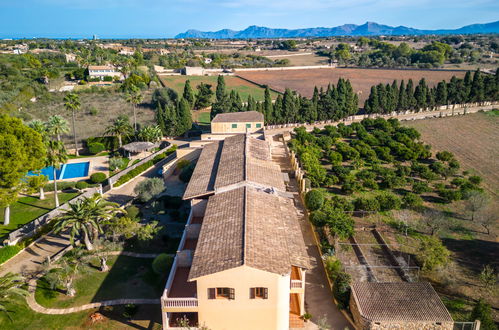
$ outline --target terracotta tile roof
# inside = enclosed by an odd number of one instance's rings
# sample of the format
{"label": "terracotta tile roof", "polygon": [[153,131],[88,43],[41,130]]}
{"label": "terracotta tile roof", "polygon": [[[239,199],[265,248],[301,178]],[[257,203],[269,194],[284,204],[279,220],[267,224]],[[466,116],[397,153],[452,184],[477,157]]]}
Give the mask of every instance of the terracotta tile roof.
{"label": "terracotta tile roof", "polygon": [[205,146],[202,152],[187,188],[183,198],[188,199],[205,195],[212,193],[218,189],[246,182],[252,183],[262,187],[275,188],[282,191],[286,189],[279,165],[275,164],[272,160],[269,144],[265,141],[256,139],[243,134],[228,137],[224,140],[211,144]]}
{"label": "terracotta tile roof", "polygon": [[264,121],[264,117],[262,113],[255,111],[248,111],[246,112],[223,113],[221,113],[216,115],[212,121],[212,123],[223,122],[262,122]]}
{"label": "terracotta tile roof", "polygon": [[217,141],[204,146],[195,168],[193,174],[184,194],[184,199],[188,199],[214,192],[215,179],[218,168],[223,141]]}
{"label": "terracotta tile roof", "polygon": [[244,265],[258,269],[282,275],[290,273],[292,265],[305,268],[309,267],[308,257],[306,251],[300,226],[292,200],[249,187],[246,186],[216,194],[209,199],[189,276],[189,280]]}
{"label": "terracotta tile roof", "polygon": [[388,283],[356,282],[351,285],[352,290],[352,294],[358,307],[361,316],[369,321],[380,322],[453,322],[452,318],[436,292],[430,284],[426,282],[418,282],[410,283],[406,282]]}
{"label": "terracotta tile roof", "polygon": [[92,65],[87,68],[90,70],[114,70],[115,68],[116,67],[104,65],[97,66],[99,65]]}

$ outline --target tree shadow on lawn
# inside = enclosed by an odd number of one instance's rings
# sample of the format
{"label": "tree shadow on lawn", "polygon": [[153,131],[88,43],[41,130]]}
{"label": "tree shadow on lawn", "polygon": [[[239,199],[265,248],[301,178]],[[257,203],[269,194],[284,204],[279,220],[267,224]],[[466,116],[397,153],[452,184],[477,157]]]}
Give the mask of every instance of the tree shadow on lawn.
{"label": "tree shadow on lawn", "polygon": [[29,206],[35,208],[41,209],[43,210],[50,211],[54,208],[45,207],[41,206],[31,203],[24,202],[20,200],[18,200],[18,203],[24,205]]}
{"label": "tree shadow on lawn", "polygon": [[152,264],[153,258],[138,258],[119,255],[114,263],[110,268],[107,275],[92,299],[92,302],[98,302],[113,299],[155,299],[160,297],[168,276],[155,274],[152,268]]}
{"label": "tree shadow on lawn", "polygon": [[[137,305],[137,312],[130,318],[128,318],[123,315],[126,309],[124,305],[117,305],[115,306],[107,306],[99,308],[99,313],[100,313],[107,318],[121,323],[131,328],[138,329],[157,329],[158,325],[162,325],[161,310],[160,305]],[[145,326],[140,324],[148,324]]]}
{"label": "tree shadow on lawn", "polygon": [[447,248],[454,253],[458,262],[473,272],[478,275],[482,270],[484,265],[490,264],[497,267],[499,258],[499,243],[477,239],[469,240],[462,240],[451,238],[443,238],[442,241]]}

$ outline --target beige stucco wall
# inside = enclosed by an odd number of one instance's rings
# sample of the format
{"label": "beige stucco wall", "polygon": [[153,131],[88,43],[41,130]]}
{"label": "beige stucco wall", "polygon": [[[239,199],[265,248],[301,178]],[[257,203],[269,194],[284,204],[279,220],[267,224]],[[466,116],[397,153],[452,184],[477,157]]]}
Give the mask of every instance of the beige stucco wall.
{"label": "beige stucco wall", "polygon": [[[290,275],[282,276],[244,266],[232,269],[202,277],[197,280],[197,291],[199,304],[198,311],[199,324],[214,330],[231,330],[235,329],[242,330],[288,330],[289,324]],[[219,299],[208,299],[208,289],[217,287],[227,287],[235,289],[235,300]],[[268,287],[268,299],[250,299],[250,291],[251,287]]]}
{"label": "beige stucco wall", "polygon": [[[264,125],[265,124],[261,121],[257,122],[236,122],[232,123],[224,122],[219,122],[211,123],[211,133],[217,134],[224,133],[243,133],[250,132],[252,133],[263,129]],[[251,128],[246,128],[247,123],[251,125]],[[232,128],[232,124],[236,124],[237,126],[236,128]],[[256,124],[260,124],[259,128],[256,127]]]}

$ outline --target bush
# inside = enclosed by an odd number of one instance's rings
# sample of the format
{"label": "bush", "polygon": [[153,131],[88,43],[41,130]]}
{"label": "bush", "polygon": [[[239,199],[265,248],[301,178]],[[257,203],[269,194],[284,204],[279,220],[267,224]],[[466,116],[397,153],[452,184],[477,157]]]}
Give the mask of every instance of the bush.
{"label": "bush", "polygon": [[80,181],[76,183],[75,187],[80,190],[82,190],[88,188],[88,183],[84,181]]}
{"label": "bush", "polygon": [[195,167],[195,163],[192,163],[187,166],[188,167],[183,168],[183,169],[179,176],[179,179],[186,183],[187,183],[190,181],[190,177],[191,179]]}
{"label": "bush", "polygon": [[497,330],[497,327],[494,321],[490,304],[489,304],[482,299],[480,299],[476,304],[471,312],[471,316],[470,321],[473,322],[476,320],[481,320],[481,325],[480,329],[487,330]]}
{"label": "bush", "polygon": [[160,198],[163,200],[164,206],[165,208],[170,209],[179,209],[182,203],[182,198],[177,196],[173,196],[165,195]]}
{"label": "bush", "polygon": [[422,205],[423,201],[423,200],[419,195],[412,193],[408,193],[403,196],[402,201],[404,205],[405,208],[416,208]]}
{"label": "bush", "polygon": [[416,256],[417,262],[421,265],[423,270],[432,270],[440,266],[447,264],[449,259],[450,253],[447,249],[437,237],[433,236],[422,236],[420,239],[420,245]]}
{"label": "bush", "polygon": [[308,210],[313,211],[318,210],[323,206],[324,202],[324,195],[322,191],[314,189],[308,192],[307,193],[305,197],[305,203],[308,209]]}
{"label": "bush", "polygon": [[374,198],[358,197],[354,202],[355,210],[358,211],[379,211],[380,207],[378,200]]}
{"label": "bush", "polygon": [[[95,143],[100,143],[104,145],[105,146],[105,150],[115,150],[119,148],[119,141],[117,137],[115,136],[107,136],[103,137],[91,137],[86,139],[86,145],[89,149],[89,145]],[[129,142],[129,138],[127,137],[123,137],[123,143],[127,143]]]}
{"label": "bush", "polygon": [[153,271],[157,274],[160,275],[164,275],[168,274],[173,262],[173,257],[169,255],[162,253],[155,258],[152,264]]}
{"label": "bush", "polygon": [[462,194],[460,190],[447,189],[443,188],[445,189],[441,189],[438,191],[438,195],[447,203],[449,203],[453,201],[457,201],[462,199]]}
{"label": "bush", "polygon": [[97,142],[95,142],[87,145],[89,153],[95,155],[105,150],[106,150],[104,144]]}
{"label": "bush", "polygon": [[114,157],[109,160],[109,167],[110,171],[115,171],[116,169],[120,169],[124,167],[125,163],[124,159],[119,157]]}
{"label": "bush", "polygon": [[138,196],[139,201],[146,202],[152,199],[156,195],[160,193],[165,189],[164,182],[162,178],[149,178],[139,183],[138,183],[134,189],[134,191]]}
{"label": "bush", "polygon": [[91,182],[96,183],[101,183],[105,181],[107,177],[105,173],[101,172],[95,172],[97,173],[93,173],[90,177]]}
{"label": "bush", "polygon": [[451,152],[445,151],[440,151],[442,152],[437,152],[436,157],[438,160],[443,161],[448,161],[454,158],[454,156]]}
{"label": "bush", "polygon": [[379,206],[381,211],[386,211],[395,209],[399,209],[401,205],[401,201],[399,197],[392,193],[388,192],[382,192],[376,196],[377,201],[378,199]]}
{"label": "bush", "polygon": [[480,176],[474,175],[475,176],[470,176],[469,179],[470,182],[475,185],[480,185],[482,181],[482,178]]}
{"label": "bush", "polygon": [[126,207],[125,210],[127,213],[128,217],[132,219],[136,219],[140,214],[140,209],[137,207],[133,205]]}
{"label": "bush", "polygon": [[189,166],[190,163],[191,162],[185,159],[182,159],[178,161],[177,164],[176,168],[179,170],[183,170],[185,167]]}
{"label": "bush", "polygon": [[350,287],[351,277],[348,273],[341,272],[334,278],[333,293],[334,296],[338,302],[338,307],[341,309],[347,309],[349,305],[351,289]]}
{"label": "bush", "polygon": [[412,191],[416,194],[420,194],[424,192],[428,192],[431,191],[431,190],[427,183],[422,181],[415,181],[412,187]]}
{"label": "bush", "polygon": [[14,256],[21,251],[21,248],[20,247],[16,245],[11,245],[13,246],[5,246],[1,248],[0,249],[0,264],[4,263],[5,262]]}

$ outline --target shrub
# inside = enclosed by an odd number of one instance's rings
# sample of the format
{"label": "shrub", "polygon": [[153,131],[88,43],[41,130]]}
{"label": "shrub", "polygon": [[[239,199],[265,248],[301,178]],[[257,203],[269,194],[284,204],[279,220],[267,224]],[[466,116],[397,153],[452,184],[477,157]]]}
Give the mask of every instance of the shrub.
{"label": "shrub", "polygon": [[437,152],[436,157],[438,160],[443,161],[448,161],[454,158],[454,156],[451,152],[445,151],[440,151],[442,152]]}
{"label": "shrub", "polygon": [[99,153],[105,150],[105,148],[104,144],[97,142],[93,143],[87,145],[89,153],[94,155]]}
{"label": "shrub", "polygon": [[[86,139],[86,143],[87,147],[88,148],[90,144],[96,143],[100,143],[104,145],[105,146],[105,150],[114,150],[119,148],[119,141],[117,137],[115,136],[106,136],[104,137],[91,137]],[[123,137],[123,143],[127,143],[129,142],[129,138],[127,137]]]}
{"label": "shrub", "polygon": [[165,195],[160,198],[163,200],[164,206],[165,208],[170,209],[179,209],[182,203],[182,198],[177,196],[173,196]]}
{"label": "shrub", "polygon": [[338,302],[338,307],[341,309],[347,309],[349,305],[351,289],[350,287],[351,277],[348,273],[341,272],[334,278],[333,293],[334,296]]}
{"label": "shrub", "polygon": [[0,249],[0,264],[4,263],[5,262],[14,256],[21,251],[21,247],[17,246],[18,245],[14,245],[10,246],[5,246],[1,248]]}
{"label": "shrub", "polygon": [[377,211],[380,209],[380,205],[377,199],[373,198],[359,197],[354,201],[355,210],[358,211]]}
{"label": "shrub", "polygon": [[441,198],[445,200],[446,203],[449,203],[453,201],[457,201],[462,199],[462,194],[460,190],[446,189],[440,189],[438,192],[438,194]]}
{"label": "shrub", "polygon": [[157,274],[160,275],[166,275],[169,271],[172,265],[173,261],[173,257],[164,253],[162,253],[155,258],[152,264],[153,271]]}
{"label": "shrub", "polygon": [[424,192],[428,192],[432,190],[431,189],[426,182],[420,181],[415,181],[412,187],[412,191],[416,194],[420,194]]}
{"label": "shrub", "polygon": [[481,329],[486,330],[497,330],[497,327],[494,321],[492,314],[491,306],[487,302],[482,299],[480,299],[475,305],[471,313],[470,321],[472,322],[476,320],[481,320]]}
{"label": "shrub", "polygon": [[308,192],[307,193],[305,197],[305,203],[308,209],[311,211],[319,210],[322,206],[324,203],[324,195],[322,191],[314,189]]}
{"label": "shrub", "polygon": [[93,107],[91,107],[89,111],[89,114],[93,116],[97,115],[99,111],[97,108]]}
{"label": "shrub", "polygon": [[130,319],[136,314],[138,310],[138,306],[134,304],[126,304],[125,306],[125,310],[123,313],[123,317],[127,318],[125,319]]}
{"label": "shrub", "polygon": [[187,166],[188,167],[183,168],[183,169],[179,176],[179,179],[186,183],[190,181],[190,177],[191,178],[195,167],[195,163],[192,163]]}
{"label": "shrub", "polygon": [[423,200],[419,195],[412,193],[408,193],[403,196],[402,201],[404,205],[405,208],[416,208],[422,205],[423,201]]}
{"label": "shrub", "polygon": [[88,183],[84,181],[80,181],[76,183],[75,187],[80,190],[82,190],[88,188]]}
{"label": "shrub", "polygon": [[124,167],[125,162],[123,158],[118,157],[114,157],[109,160],[109,167],[110,171],[115,171],[116,169],[120,169],[123,167]]}
{"label": "shrub", "polygon": [[388,192],[382,192],[376,196],[377,201],[378,199],[379,206],[381,211],[386,211],[395,209],[399,209],[401,205],[401,201],[399,197],[392,193]]}
{"label": "shrub", "polygon": [[177,164],[176,168],[179,170],[183,170],[185,167],[189,166],[190,163],[191,162],[185,159],[182,159],[178,161]]}
{"label": "shrub", "polygon": [[134,192],[138,195],[138,199],[142,202],[146,202],[153,198],[156,195],[162,192],[165,188],[163,178],[149,178],[139,183],[138,183],[134,189]]}
{"label": "shrub", "polygon": [[482,181],[482,178],[480,176],[474,175],[472,176],[470,176],[469,179],[470,182],[475,185],[480,185]]}
{"label": "shrub", "polygon": [[93,173],[90,177],[91,182],[96,183],[101,183],[105,181],[107,177],[105,173],[101,172],[95,172],[97,173]]}
{"label": "shrub", "polygon": [[139,215],[140,213],[140,209],[137,207],[133,205],[126,207],[125,210],[127,213],[128,217],[132,219],[136,219]]}
{"label": "shrub", "polygon": [[420,245],[416,255],[416,258],[418,262],[422,267],[423,270],[432,270],[440,266],[447,264],[449,259],[450,253],[447,249],[437,237],[433,236],[422,236],[420,239]]}

